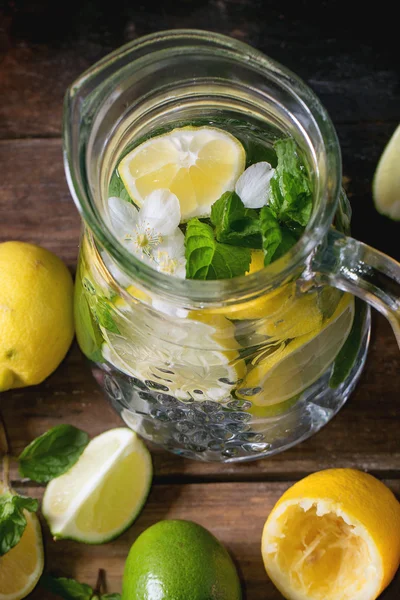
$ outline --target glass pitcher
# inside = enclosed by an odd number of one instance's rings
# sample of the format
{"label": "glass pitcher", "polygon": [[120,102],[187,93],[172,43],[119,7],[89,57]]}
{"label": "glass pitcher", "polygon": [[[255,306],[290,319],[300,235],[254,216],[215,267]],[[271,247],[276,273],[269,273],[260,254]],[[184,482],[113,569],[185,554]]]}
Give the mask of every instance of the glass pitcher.
{"label": "glass pitcher", "polygon": [[[370,313],[363,299],[387,316],[400,342],[400,264],[348,236],[351,210],[341,186],[341,158],[337,137],[327,113],[311,90],[295,75],[251,47],[224,36],[197,30],[176,30],[147,36],[127,45],[104,58],[75,81],[66,94],[64,118],[64,154],[66,174],[71,193],[84,221],[76,283],[75,313],[78,343],[92,363],[93,373],[125,423],[143,437],[175,453],[192,458],[225,462],[253,459],[277,453],[309,437],[331,419],[350,395],[363,368],[369,339]],[[284,256],[259,271],[228,280],[207,281],[183,280],[158,272],[129,253],[114,236],[108,224],[105,210],[111,176],[124,150],[153,135],[187,124],[207,124],[233,133],[250,152],[260,141],[271,144],[281,137],[292,136],[303,153],[312,183],[314,196],[314,211],[302,237]]]}

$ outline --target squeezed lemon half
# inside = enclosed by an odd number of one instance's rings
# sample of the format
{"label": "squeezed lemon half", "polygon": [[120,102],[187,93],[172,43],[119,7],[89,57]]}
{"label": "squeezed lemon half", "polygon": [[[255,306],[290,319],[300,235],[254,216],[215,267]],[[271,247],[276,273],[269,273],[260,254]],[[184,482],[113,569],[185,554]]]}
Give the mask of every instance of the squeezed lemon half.
{"label": "squeezed lemon half", "polygon": [[315,473],[298,482],[284,493],[271,512],[265,524],[262,536],[262,554],[265,567],[270,578],[287,600],[375,600],[392,579],[400,563],[400,505],[390,490],[382,483],[370,475],[353,469],[330,469]]}

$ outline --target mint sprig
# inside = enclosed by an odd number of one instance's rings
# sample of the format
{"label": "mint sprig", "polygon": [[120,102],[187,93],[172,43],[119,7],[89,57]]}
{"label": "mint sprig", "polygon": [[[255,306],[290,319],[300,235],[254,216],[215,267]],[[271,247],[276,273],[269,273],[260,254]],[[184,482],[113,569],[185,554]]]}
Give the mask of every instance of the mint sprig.
{"label": "mint sprig", "polygon": [[249,248],[238,247],[220,243],[215,239],[212,227],[196,218],[192,218],[187,225],[185,239],[186,277],[190,279],[212,280],[219,279],[226,279],[245,274],[249,269],[251,258],[251,252]]}
{"label": "mint sprig", "polygon": [[46,483],[56,477],[60,476],[71,468],[78,460],[90,440],[87,433],[73,426],[66,424],[62,424],[52,428],[42,435],[31,442],[22,452],[18,459],[19,463],[19,471],[22,477],[27,477],[32,480],[41,483]]}
{"label": "mint sprig", "polygon": [[211,207],[211,221],[215,228],[215,236],[218,242],[257,249],[261,248],[262,244],[259,221],[259,216],[256,210],[246,208],[237,194],[233,191],[224,193]]}
{"label": "mint sprig", "polygon": [[38,500],[6,492],[0,496],[0,556],[3,556],[18,544],[25,530],[27,523],[26,518],[23,511],[36,512],[38,508]]}
{"label": "mint sprig", "polygon": [[305,167],[302,162],[297,151],[296,145],[293,139],[289,138],[288,139],[278,140],[274,145],[278,161],[273,178],[270,183],[269,205],[272,209],[279,220],[287,223],[294,221],[302,226],[306,226],[310,218],[312,210],[312,192],[310,182]]}

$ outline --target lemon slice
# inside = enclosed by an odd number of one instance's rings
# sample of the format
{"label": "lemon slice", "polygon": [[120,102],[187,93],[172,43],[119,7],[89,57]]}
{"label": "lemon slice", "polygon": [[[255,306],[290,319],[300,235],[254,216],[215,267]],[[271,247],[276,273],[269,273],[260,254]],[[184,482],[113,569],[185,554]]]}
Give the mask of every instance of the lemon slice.
{"label": "lemon slice", "polygon": [[274,507],[264,527],[262,538],[262,554],[265,567],[270,578],[287,600],[375,600],[392,579],[400,563],[400,505],[390,490],[382,483],[367,473],[351,469],[329,469],[311,475],[300,481],[286,491]]}
{"label": "lemon slice", "polygon": [[[102,349],[103,357],[113,366],[125,373],[147,383],[151,387],[184,401],[193,399],[221,401],[227,398],[232,390],[244,377],[246,370],[244,361],[239,357],[238,346],[234,336],[235,327],[229,320],[220,315],[203,315],[198,313],[176,323],[174,328],[172,318],[166,322],[156,316],[152,318],[150,313],[138,310],[129,314],[120,314],[116,322],[120,333],[118,334],[103,329],[104,343]],[[146,335],[146,331],[151,332],[157,331],[157,337]]]}
{"label": "lemon slice", "polygon": [[208,127],[186,127],[176,129],[166,134],[149,139],[128,153],[119,164],[118,170],[125,186],[135,203],[140,207],[148,195],[155,190],[166,187],[180,199],[181,219],[185,221],[194,216],[209,216],[212,204],[225,192],[234,189],[235,184],[245,167],[245,151],[242,145],[234,136],[220,129]]}
{"label": "lemon slice", "polygon": [[399,166],[400,160],[400,124],[392,136],[385,149],[379,161],[375,174],[373,184],[373,196],[376,208],[381,213],[395,220],[400,220],[400,170]]}
{"label": "lemon slice", "polygon": [[43,498],[42,511],[55,538],[66,538],[90,544],[100,544],[112,540],[128,528],[138,515],[148,494],[152,478],[152,466],[150,454],[141,440],[128,428],[120,428],[107,431],[93,439],[87,446],[77,462],[68,472],[53,480],[48,484]]}
{"label": "lemon slice", "polygon": [[[28,595],[34,588],[38,582],[43,571],[44,565],[44,556],[41,530],[38,518],[33,514],[28,511],[23,511],[27,521],[27,525],[19,543],[3,556],[0,557],[0,600],[20,600]],[[2,483],[0,481],[0,495],[4,490]]]}
{"label": "lemon slice", "polygon": [[319,327],[286,343],[282,341],[274,347],[271,353],[257,358],[257,363],[251,368],[237,392],[238,397],[249,400],[256,406],[268,406],[282,402],[300,393],[318,379],[326,370],[335,358],[346,340],[352,325],[354,313],[354,298],[346,293],[342,298],[332,317],[326,321],[323,327]]}

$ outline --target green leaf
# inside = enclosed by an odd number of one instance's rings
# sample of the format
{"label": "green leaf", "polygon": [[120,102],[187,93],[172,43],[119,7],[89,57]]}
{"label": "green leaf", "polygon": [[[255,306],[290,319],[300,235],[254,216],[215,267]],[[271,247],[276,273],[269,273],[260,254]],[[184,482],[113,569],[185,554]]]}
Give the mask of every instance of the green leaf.
{"label": "green leaf", "polygon": [[74,310],[76,330],[77,339],[82,352],[91,360],[99,363],[102,359],[101,350],[103,339],[98,325],[92,315],[82,282],[80,274],[78,272],[75,282],[75,295]]}
{"label": "green leaf", "polygon": [[282,239],[273,256],[273,260],[276,260],[285,254],[295,245],[298,240],[298,237],[294,235],[292,231],[291,231],[282,223],[281,228]]}
{"label": "green leaf", "polygon": [[5,554],[18,544],[25,530],[27,522],[24,513],[24,509],[30,512],[36,512],[38,508],[38,500],[9,493],[6,493],[0,496],[0,557]]}
{"label": "green leaf", "polygon": [[117,593],[111,593],[113,594],[108,594],[102,595],[100,600],[121,600],[121,594]]}
{"label": "green leaf", "polygon": [[247,139],[242,141],[246,151],[246,168],[258,162],[268,162],[272,167],[276,167],[276,154],[273,149],[269,146],[265,146],[265,143],[257,142],[252,139],[248,140]]}
{"label": "green leaf", "polygon": [[64,424],[54,427],[30,443],[23,451],[19,457],[19,471],[22,477],[27,477],[32,480],[41,483],[46,483],[56,477],[60,476],[71,468],[78,460],[89,441],[89,437],[87,433],[70,425]]}
{"label": "green leaf", "polygon": [[245,274],[249,269],[251,258],[251,249],[238,247],[220,243],[215,240],[213,229],[208,225],[200,221],[195,217],[188,222],[186,230],[185,240],[186,272],[187,278],[208,280],[232,278],[236,276]]}
{"label": "green leaf", "polygon": [[332,373],[329,382],[329,386],[334,389],[338,387],[347,377],[353,367],[357,357],[361,342],[364,322],[366,309],[366,304],[357,298],[355,298],[355,312],[353,324],[349,334],[343,346],[337,356],[334,363]]}
{"label": "green leaf", "polygon": [[95,316],[100,324],[106,329],[114,333],[120,334],[120,332],[113,318],[112,313],[112,309],[108,302],[102,297],[97,297],[94,307]]}
{"label": "green leaf", "polygon": [[289,138],[288,139],[278,140],[274,145],[277,155],[278,163],[273,177],[270,184],[270,189],[269,204],[278,219],[282,221],[294,221],[303,226],[307,225],[311,215],[312,209],[312,192],[307,172],[297,152],[297,148],[293,139]]}
{"label": "green leaf", "polygon": [[115,171],[112,176],[110,182],[109,186],[108,197],[117,197],[121,199],[131,203],[132,201],[129,194],[126,189],[117,171]]}
{"label": "green leaf", "polygon": [[281,228],[277,219],[273,212],[269,207],[265,206],[260,210],[260,224],[262,236],[262,241],[264,253],[264,264],[265,266],[271,263],[274,257],[276,251],[282,242],[283,238]]}
{"label": "green leaf", "polygon": [[247,209],[239,197],[235,192],[226,192],[211,206],[211,221],[215,228],[215,236],[218,242],[234,245],[258,249],[262,247],[258,214],[255,210]]}
{"label": "green leaf", "polygon": [[89,600],[93,597],[94,591],[89,585],[80,583],[72,579],[64,578],[65,577],[57,578],[45,573],[40,580],[41,586],[55,594],[66,600]]}

